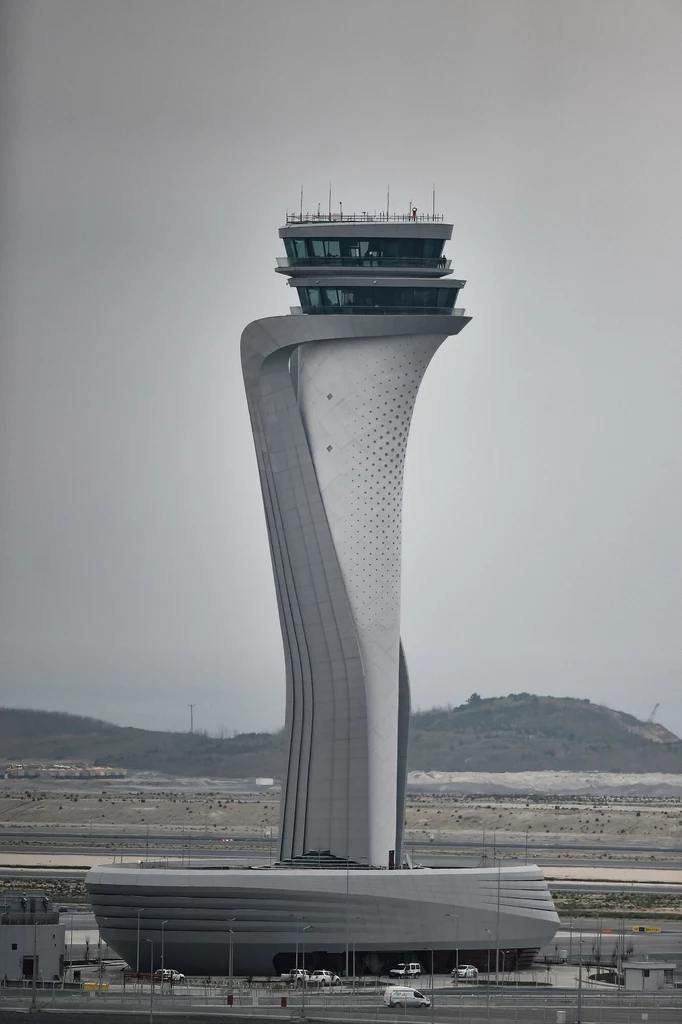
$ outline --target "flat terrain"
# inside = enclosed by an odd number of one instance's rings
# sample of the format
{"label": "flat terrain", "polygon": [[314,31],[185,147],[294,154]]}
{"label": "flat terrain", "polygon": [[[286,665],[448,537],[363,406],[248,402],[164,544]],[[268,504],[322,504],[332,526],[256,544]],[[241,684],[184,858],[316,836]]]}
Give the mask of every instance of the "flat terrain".
{"label": "flat terrain", "polygon": [[[677,859],[682,848],[682,801],[677,798],[496,798],[462,797],[446,794],[409,793],[407,807],[407,843],[416,847],[466,845],[492,855],[498,847],[524,855],[524,848],[554,848],[557,858],[580,860],[584,854],[601,850],[605,860],[624,858],[633,863]],[[179,780],[172,791],[146,780],[114,783],[76,781],[47,787],[30,781],[6,780],[0,792],[0,842],[10,826],[66,828],[79,825],[93,832],[112,829],[112,849],[121,845],[117,838],[129,830],[155,833],[206,835],[267,837],[276,835],[279,818],[279,794],[275,789],[264,792],[237,792],[210,788],[211,779],[198,788],[195,780]]]}
{"label": "flat terrain", "polygon": [[[414,864],[435,867],[473,867],[480,865],[536,863],[543,866],[561,914],[629,913],[636,915],[682,915],[682,800],[672,797],[481,797],[411,792],[407,804],[407,848]],[[30,877],[35,885],[47,886],[59,903],[84,902],[83,875],[89,866],[103,862],[171,859],[184,863],[227,861],[235,866],[272,864],[276,858],[280,792],[275,788],[259,790],[252,785],[211,779],[165,780],[144,775],[129,780],[49,782],[6,780],[0,791],[0,886],[15,887]]]}

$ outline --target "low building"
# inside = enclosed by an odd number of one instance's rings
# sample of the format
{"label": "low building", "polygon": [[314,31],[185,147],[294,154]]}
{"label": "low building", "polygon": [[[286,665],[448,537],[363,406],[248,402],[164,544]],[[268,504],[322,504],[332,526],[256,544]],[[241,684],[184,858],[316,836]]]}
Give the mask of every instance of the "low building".
{"label": "low building", "polygon": [[59,924],[59,914],[53,909],[50,897],[40,890],[6,891],[0,893],[0,979],[10,982],[35,979],[42,982],[61,980],[64,972],[65,944],[65,925]]}
{"label": "low building", "polygon": [[675,987],[674,974],[677,967],[676,963],[661,961],[628,961],[623,964],[625,990],[647,992]]}

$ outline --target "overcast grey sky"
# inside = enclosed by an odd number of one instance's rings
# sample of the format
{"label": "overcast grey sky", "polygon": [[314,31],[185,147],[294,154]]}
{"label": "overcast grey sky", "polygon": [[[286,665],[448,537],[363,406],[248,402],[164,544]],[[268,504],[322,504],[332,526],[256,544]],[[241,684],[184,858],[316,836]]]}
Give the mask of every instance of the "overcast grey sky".
{"label": "overcast grey sky", "polygon": [[429,207],[435,180],[438,208],[456,227],[448,250],[472,323],[434,358],[417,402],[407,464],[402,623],[416,707],[518,691],[587,697],[645,716],[660,701],[659,720],[682,734],[682,429],[680,325],[682,321],[682,7],[677,0],[315,0],[5,0],[2,4],[0,350],[0,681],[3,704],[78,711],[126,724],[183,729],[192,700],[197,728],[237,730],[279,727],[283,719],[283,661],[263,514],[239,362],[239,334],[250,319],[287,312],[292,294],[271,269],[283,251],[276,232],[304,183],[307,206],[325,205],[329,179],[346,211],[382,208],[389,183],[394,207]]}

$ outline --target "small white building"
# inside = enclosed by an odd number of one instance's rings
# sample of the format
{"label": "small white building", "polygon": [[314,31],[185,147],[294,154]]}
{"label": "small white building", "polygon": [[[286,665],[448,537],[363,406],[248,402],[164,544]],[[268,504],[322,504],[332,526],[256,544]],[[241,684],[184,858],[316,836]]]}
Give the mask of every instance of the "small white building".
{"label": "small white building", "polygon": [[626,990],[643,992],[658,991],[662,989],[674,987],[674,972],[677,967],[676,963],[661,961],[628,961],[623,963],[623,968]]}
{"label": "small white building", "polygon": [[11,982],[34,979],[40,982],[49,982],[62,979],[64,970],[65,942],[65,926],[59,923],[59,915],[53,908],[50,898],[42,891],[27,890],[23,891],[6,891],[0,893],[0,980]]}

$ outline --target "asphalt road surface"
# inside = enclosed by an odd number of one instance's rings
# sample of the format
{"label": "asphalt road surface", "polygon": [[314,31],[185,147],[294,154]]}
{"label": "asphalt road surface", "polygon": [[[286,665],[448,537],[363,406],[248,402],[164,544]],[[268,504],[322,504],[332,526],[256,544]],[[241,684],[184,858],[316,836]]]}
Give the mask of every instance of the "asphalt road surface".
{"label": "asphalt road surface", "polygon": [[[172,1016],[159,1007],[154,1010],[154,1019],[170,1022],[186,1018],[197,1024],[216,1020],[216,1015],[231,1019],[236,1024],[246,1024],[250,1021],[277,1020],[341,1021],[359,1024],[381,1021],[403,1024],[425,1024],[430,1021],[446,1024],[472,1024],[479,1021],[500,1024],[512,1021],[531,1024],[557,1024],[557,1009],[575,1007],[575,1001],[549,1004],[540,999],[522,998],[516,1002],[502,1006],[484,1001],[443,1009],[408,1010],[384,1007],[381,1003],[358,1006],[329,1006],[324,1010],[306,1006],[305,1017],[291,1008],[257,1007],[250,1013],[236,1007],[231,1010],[224,1006],[207,1007],[195,1006],[186,1012],[175,1010]],[[583,1024],[629,1024],[646,1019],[651,1024],[679,1024],[682,1003],[657,1007],[653,1002],[637,1005],[611,999],[599,1005],[584,1000],[582,1018]],[[121,1024],[121,1012],[109,1013],[103,1008],[71,1010],[66,1006],[56,1014],[43,1007],[39,998],[36,1012],[30,1013],[30,1020],[37,1024]],[[9,1005],[9,1000],[0,1003],[3,1023],[25,1020],[25,1009],[21,1009],[22,1017]],[[131,1024],[146,1024],[150,1019],[149,1009],[146,1005],[142,1012],[130,1011],[124,1017]]]}

